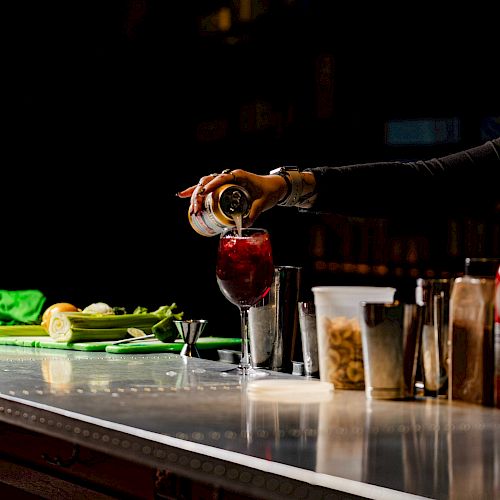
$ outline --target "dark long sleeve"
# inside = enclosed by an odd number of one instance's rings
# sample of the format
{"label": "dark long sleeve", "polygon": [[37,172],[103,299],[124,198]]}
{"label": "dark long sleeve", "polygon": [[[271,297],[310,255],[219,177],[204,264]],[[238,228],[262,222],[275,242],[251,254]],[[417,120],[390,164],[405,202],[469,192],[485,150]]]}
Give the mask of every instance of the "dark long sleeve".
{"label": "dark long sleeve", "polygon": [[479,146],[457,153],[424,161],[408,162],[387,162],[367,163],[336,167],[320,167],[311,169],[315,175],[318,196],[311,212],[326,212],[357,216],[388,216],[425,215],[496,214],[500,205],[500,137]]}

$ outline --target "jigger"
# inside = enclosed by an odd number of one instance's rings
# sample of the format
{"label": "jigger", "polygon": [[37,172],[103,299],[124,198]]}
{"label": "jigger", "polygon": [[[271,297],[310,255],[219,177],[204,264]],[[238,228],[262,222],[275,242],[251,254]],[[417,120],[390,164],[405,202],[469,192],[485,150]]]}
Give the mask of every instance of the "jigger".
{"label": "jigger", "polygon": [[183,356],[194,357],[200,357],[199,353],[195,345],[206,325],[208,321],[202,319],[198,320],[193,319],[189,320],[173,320],[184,342],[184,346],[179,354]]}

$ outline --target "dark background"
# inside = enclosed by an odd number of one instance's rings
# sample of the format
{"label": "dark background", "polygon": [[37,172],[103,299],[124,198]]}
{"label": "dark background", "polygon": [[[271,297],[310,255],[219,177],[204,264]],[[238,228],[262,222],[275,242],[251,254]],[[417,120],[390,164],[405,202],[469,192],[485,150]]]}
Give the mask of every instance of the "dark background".
{"label": "dark background", "polygon": [[[381,160],[426,158],[463,149],[498,135],[499,98],[498,58],[500,43],[492,12],[455,11],[444,14],[424,11],[369,11],[357,4],[349,11],[335,2],[280,0],[169,2],[157,0],[116,0],[105,2],[14,2],[3,11],[4,43],[2,117],[2,224],[0,289],[40,288],[50,302],[67,301],[83,307],[96,300],[130,308],[140,304],[153,308],[176,301],[189,317],[207,317],[213,335],[238,336],[238,311],[221,296],[213,276],[217,238],[202,238],[191,229],[187,216],[188,201],[176,198],[174,193],[197,182],[200,176],[227,168],[244,168],[264,174],[283,163],[305,167]],[[455,220],[458,243],[450,249],[449,221],[411,219],[390,221],[348,220],[308,215],[280,208],[264,214],[258,223],[271,231],[276,264],[304,266],[303,297],[309,296],[311,285],[354,283],[396,285],[402,296],[411,298],[417,276],[445,276],[462,271],[464,256],[498,255],[498,219]],[[386,132],[388,122],[415,120],[452,120],[459,132],[422,144],[389,145]],[[474,247],[469,242],[478,231],[484,236]],[[326,242],[318,243],[318,235],[326,236]]]}

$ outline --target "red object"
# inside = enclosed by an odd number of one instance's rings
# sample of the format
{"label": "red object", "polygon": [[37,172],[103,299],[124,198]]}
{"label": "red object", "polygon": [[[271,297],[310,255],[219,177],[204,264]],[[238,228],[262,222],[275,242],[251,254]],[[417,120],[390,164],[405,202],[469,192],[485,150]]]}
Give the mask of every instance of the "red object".
{"label": "red object", "polygon": [[495,325],[499,327],[500,321],[500,265],[499,265],[496,276],[496,285],[495,306]]}
{"label": "red object", "polygon": [[220,238],[216,269],[217,281],[221,291],[228,300],[239,307],[252,307],[269,292],[273,277],[273,264],[271,244],[269,234],[263,232],[249,237],[242,237],[236,236]]}
{"label": "red object", "polygon": [[500,408],[500,266],[499,266],[496,274],[495,295],[495,314],[494,337],[494,403],[497,408]]}

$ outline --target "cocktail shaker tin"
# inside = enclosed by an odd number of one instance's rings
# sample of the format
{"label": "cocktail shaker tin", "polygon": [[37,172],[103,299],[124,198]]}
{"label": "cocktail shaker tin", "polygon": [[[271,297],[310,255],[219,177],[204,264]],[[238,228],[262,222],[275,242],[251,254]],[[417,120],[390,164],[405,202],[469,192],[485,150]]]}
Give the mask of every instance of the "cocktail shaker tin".
{"label": "cocktail shaker tin", "polygon": [[204,236],[214,236],[223,232],[224,229],[236,226],[235,217],[240,216],[243,218],[247,216],[249,212],[251,204],[251,199],[248,191],[239,185],[231,184],[225,184],[207,195],[203,202],[202,210],[195,214],[188,215],[190,223],[195,231]]}

